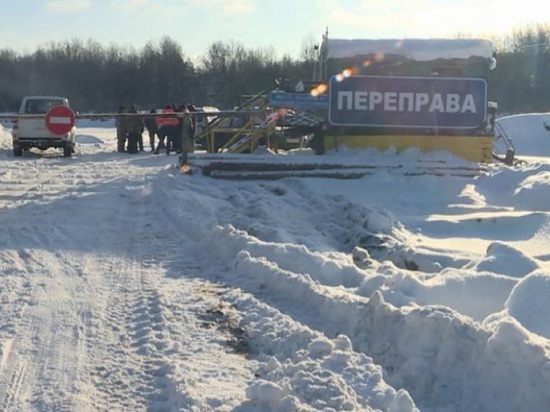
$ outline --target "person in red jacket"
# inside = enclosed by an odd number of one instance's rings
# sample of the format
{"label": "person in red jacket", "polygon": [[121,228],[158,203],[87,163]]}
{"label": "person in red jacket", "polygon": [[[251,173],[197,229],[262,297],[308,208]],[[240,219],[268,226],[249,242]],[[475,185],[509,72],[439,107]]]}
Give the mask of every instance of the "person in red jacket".
{"label": "person in red jacket", "polygon": [[[159,139],[159,143],[157,147],[154,152],[154,154],[159,154],[160,149],[166,147],[167,151],[167,154],[169,154],[170,146],[170,139],[174,140],[173,139],[176,132],[177,126],[179,122],[178,118],[174,116],[160,116],[156,118],[156,120],[159,127],[157,132]],[[162,110],[162,112],[167,114],[171,114],[175,113],[173,106],[169,105]],[[166,146],[165,143],[165,138],[166,140]]]}

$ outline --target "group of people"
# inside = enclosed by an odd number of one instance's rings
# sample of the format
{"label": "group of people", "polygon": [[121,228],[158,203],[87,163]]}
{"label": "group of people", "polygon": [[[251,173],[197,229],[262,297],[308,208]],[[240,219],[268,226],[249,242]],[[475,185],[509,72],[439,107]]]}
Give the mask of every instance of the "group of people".
{"label": "group of people", "polygon": [[146,129],[149,137],[150,149],[154,154],[159,154],[161,150],[165,150],[168,156],[172,150],[180,155],[180,164],[187,164],[187,153],[193,150],[195,129],[195,118],[189,114],[195,109],[192,105],[183,105],[177,106],[167,105],[160,112],[156,109],[151,109],[149,113],[138,113],[137,107],[133,105],[128,109],[122,104],[118,110],[118,114],[116,118],[117,152],[137,153],[144,150],[143,134]]}

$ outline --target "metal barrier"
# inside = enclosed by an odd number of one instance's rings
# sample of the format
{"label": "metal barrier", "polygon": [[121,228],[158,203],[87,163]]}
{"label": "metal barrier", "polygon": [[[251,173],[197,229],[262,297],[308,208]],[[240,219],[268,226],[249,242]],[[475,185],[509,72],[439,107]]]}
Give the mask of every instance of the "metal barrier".
{"label": "metal barrier", "polygon": [[[495,124],[495,141],[493,147],[493,158],[502,162],[508,165],[513,165],[515,160],[515,148],[512,140],[503,127],[496,119]],[[503,154],[495,151],[495,146],[497,146],[499,141],[503,142],[505,146],[505,153]]]}

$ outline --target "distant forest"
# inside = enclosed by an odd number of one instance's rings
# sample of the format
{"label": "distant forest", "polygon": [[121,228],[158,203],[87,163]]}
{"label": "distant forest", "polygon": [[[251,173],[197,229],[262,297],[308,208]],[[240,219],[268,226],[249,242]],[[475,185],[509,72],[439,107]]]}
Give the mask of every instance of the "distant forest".
{"label": "distant forest", "polygon": [[[187,56],[179,43],[170,37],[165,37],[156,42],[151,41],[139,50],[114,44],[106,47],[92,40],[84,41],[77,39],[40,46],[31,54],[22,55],[11,49],[0,49],[0,111],[16,111],[23,95],[51,94],[67,96],[76,110],[83,112],[113,112],[121,104],[136,104],[141,110],[168,104],[192,103],[199,106],[210,105],[226,109],[235,107],[243,95],[253,95],[274,86],[274,79],[286,78],[293,82],[312,79],[316,56],[315,39],[307,37],[303,40],[299,58],[278,57],[273,47],[252,50],[234,42],[218,42],[211,44],[204,55],[193,61]],[[491,73],[489,92],[491,100],[498,102],[499,113],[550,112],[550,25],[515,30],[509,37],[492,39],[496,46],[497,69]]]}

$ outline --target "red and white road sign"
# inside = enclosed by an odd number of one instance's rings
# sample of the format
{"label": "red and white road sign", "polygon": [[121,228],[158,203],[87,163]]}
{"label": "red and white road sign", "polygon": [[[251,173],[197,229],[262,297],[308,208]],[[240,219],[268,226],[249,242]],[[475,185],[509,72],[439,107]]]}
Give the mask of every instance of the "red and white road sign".
{"label": "red and white road sign", "polygon": [[71,130],[74,125],[75,121],[75,115],[73,111],[68,107],[62,105],[58,105],[50,108],[46,114],[45,121],[46,126],[48,130],[52,133],[57,135],[61,135],[67,133]]}

